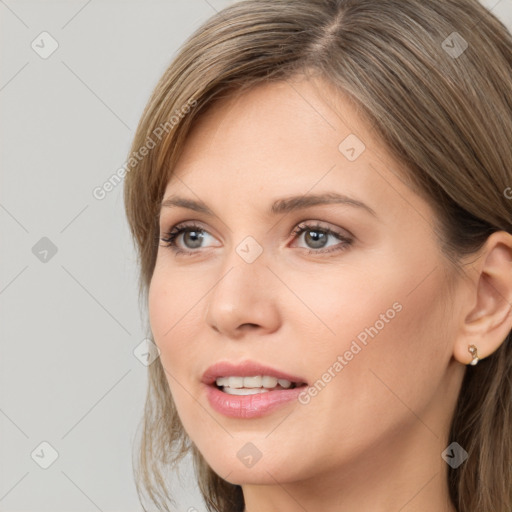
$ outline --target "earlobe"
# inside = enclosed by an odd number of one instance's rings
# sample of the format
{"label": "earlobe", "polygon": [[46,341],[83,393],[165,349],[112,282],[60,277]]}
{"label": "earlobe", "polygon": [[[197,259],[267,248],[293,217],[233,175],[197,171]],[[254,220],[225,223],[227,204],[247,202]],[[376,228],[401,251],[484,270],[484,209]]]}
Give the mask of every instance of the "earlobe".
{"label": "earlobe", "polygon": [[512,327],[512,235],[504,231],[500,231],[492,234],[487,240],[477,260],[472,263],[469,275],[473,285],[468,292],[472,294],[467,304],[471,304],[465,314],[454,348],[454,356],[460,363],[474,365],[497,350],[505,340],[511,331]]}

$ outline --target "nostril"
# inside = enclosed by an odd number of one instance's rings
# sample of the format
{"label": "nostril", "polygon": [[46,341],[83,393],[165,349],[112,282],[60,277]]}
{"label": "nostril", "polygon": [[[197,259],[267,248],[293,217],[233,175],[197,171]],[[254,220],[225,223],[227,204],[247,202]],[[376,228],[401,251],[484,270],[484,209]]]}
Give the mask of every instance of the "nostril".
{"label": "nostril", "polygon": [[241,325],[240,325],[239,329],[242,330],[253,330],[254,328],[258,328],[259,326],[258,324],[250,323],[245,323]]}

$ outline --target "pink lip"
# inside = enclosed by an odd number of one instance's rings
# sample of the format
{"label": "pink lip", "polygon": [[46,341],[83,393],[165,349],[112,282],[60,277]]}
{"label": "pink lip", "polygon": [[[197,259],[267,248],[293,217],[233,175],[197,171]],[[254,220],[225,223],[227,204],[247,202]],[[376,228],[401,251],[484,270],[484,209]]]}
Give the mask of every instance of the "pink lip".
{"label": "pink lip", "polygon": [[276,390],[254,395],[230,395],[219,390],[215,385],[215,381],[218,377],[267,375],[297,383],[306,383],[305,379],[275,369],[255,362],[247,361],[239,364],[234,364],[226,362],[220,362],[208,368],[202,377],[202,381],[205,385],[205,391],[211,407],[218,412],[228,417],[244,419],[261,417],[290,402],[297,399],[304,387],[302,386],[291,389]]}

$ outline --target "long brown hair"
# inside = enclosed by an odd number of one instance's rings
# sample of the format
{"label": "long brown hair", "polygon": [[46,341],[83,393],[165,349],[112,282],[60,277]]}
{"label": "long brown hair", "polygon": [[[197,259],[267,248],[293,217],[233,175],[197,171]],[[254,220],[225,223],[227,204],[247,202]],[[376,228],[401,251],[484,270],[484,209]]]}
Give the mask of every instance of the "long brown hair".
{"label": "long brown hair", "polygon": [[[492,232],[502,230],[512,233],[512,202],[504,192],[512,183],[512,37],[504,25],[476,0],[246,0],[228,7],[208,20],[187,40],[158,83],[148,103],[134,137],[125,184],[125,208],[140,263],[139,295],[147,307],[147,293],[157,256],[159,231],[158,213],[164,190],[194,122],[218,99],[263,82],[285,80],[298,73],[315,72],[354,101],[362,115],[398,160],[406,165],[409,181],[435,208],[442,249],[456,266],[462,256],[478,251]],[[451,426],[450,441],[457,441],[470,456],[458,469],[449,469],[448,480],[451,499],[459,512],[511,512],[512,506],[512,345],[510,334],[498,350],[475,366],[467,368]],[[160,510],[169,510],[171,499],[163,474],[189,452],[193,456],[199,485],[210,511],[225,512],[243,511],[244,505],[241,487],[224,481],[210,469],[185,432],[177,415],[160,358],[149,367],[149,382],[137,468],[137,488],[141,497],[144,491]]]}

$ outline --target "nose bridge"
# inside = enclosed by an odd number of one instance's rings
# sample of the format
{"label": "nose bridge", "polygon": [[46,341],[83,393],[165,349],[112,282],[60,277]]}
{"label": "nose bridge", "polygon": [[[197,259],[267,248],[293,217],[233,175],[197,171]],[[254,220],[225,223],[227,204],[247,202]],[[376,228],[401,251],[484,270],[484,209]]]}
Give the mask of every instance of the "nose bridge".
{"label": "nose bridge", "polygon": [[277,303],[268,280],[274,277],[266,266],[267,262],[263,248],[253,237],[246,237],[238,245],[234,246],[223,262],[222,269],[217,280],[207,299],[208,307],[206,319],[209,325],[226,334],[234,332],[240,325],[251,324],[272,328],[277,320]]}
{"label": "nose bridge", "polygon": [[244,301],[249,301],[260,295],[260,288],[265,280],[269,277],[264,274],[271,274],[266,267],[266,259],[263,254],[263,247],[260,251],[251,240],[244,240],[237,245],[233,247],[225,259],[217,283],[212,291],[211,299],[227,301],[231,301],[235,304],[240,304]]}

